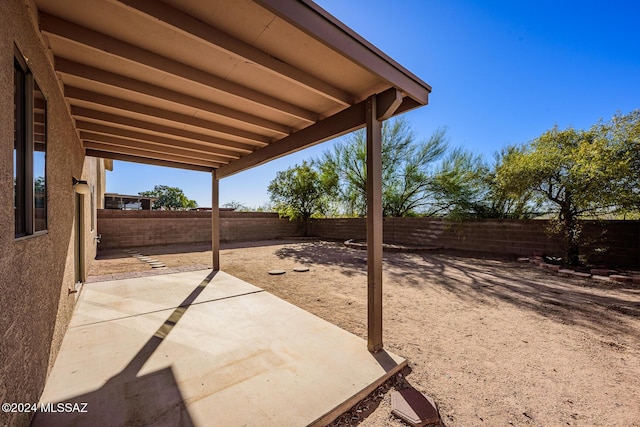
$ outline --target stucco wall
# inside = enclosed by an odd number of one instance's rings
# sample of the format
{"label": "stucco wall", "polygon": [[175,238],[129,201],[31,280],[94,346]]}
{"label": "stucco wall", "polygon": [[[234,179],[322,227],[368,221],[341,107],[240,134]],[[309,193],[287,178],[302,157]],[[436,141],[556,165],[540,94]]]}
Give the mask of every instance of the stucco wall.
{"label": "stucco wall", "polygon": [[[97,171],[97,160],[85,158],[40,35],[35,29],[33,18],[22,0],[1,0],[0,5],[0,333],[0,400],[4,402],[37,402],[39,398],[69,322],[77,294],[69,294],[68,289],[74,285],[74,192],[71,185],[71,176],[92,180]],[[18,239],[14,237],[13,178],[13,117],[14,103],[13,72],[14,43],[28,60],[28,65],[47,100],[47,124],[48,140],[47,163],[47,184],[48,230],[46,234]],[[89,201],[87,197],[84,214],[86,250],[84,256],[87,264],[95,257],[95,246],[90,228]],[[0,413],[0,425],[29,425],[30,414]]]}

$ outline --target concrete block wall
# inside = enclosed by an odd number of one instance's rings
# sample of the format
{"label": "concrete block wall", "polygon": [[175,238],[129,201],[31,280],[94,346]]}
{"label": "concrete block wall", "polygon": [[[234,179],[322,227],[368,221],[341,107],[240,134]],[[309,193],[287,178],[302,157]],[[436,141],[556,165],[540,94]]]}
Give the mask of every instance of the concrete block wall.
{"label": "concrete block wall", "polygon": [[[560,257],[564,251],[564,244],[561,239],[550,237],[547,231],[548,222],[541,220],[478,220],[459,222],[427,218],[384,218],[384,243],[443,247],[447,249],[465,250],[489,253],[529,256],[534,253],[542,253]],[[640,221],[583,221],[582,237],[585,242],[585,253],[590,253],[589,262],[625,266],[640,266]],[[312,219],[309,226],[309,234],[323,238],[345,240],[366,238],[366,224],[363,218],[339,219]],[[607,248],[603,253],[597,248]]]}
{"label": "concrete block wall", "polygon": [[[550,237],[546,230],[549,222],[541,220],[477,220],[460,222],[427,218],[384,218],[384,242],[389,243],[423,246],[430,246],[489,253],[527,256],[536,253],[561,256],[565,250],[561,239]],[[211,212],[98,210],[98,231],[102,236],[101,248],[115,248],[182,243],[207,243],[211,241]],[[582,235],[590,254],[590,262],[626,266],[640,265],[640,221],[584,221]],[[261,240],[290,237],[304,236],[304,227],[302,222],[279,218],[275,213],[253,213],[220,211],[220,238],[222,242]],[[366,220],[361,218],[310,219],[308,229],[308,235],[333,240],[366,239]],[[599,252],[598,248],[607,248]]]}
{"label": "concrete block wall", "polygon": [[601,223],[594,221],[592,222],[585,222],[582,231],[582,238],[587,242],[586,246],[592,254],[590,261],[594,263],[614,264],[639,267],[640,265],[640,221],[605,221]]}
{"label": "concrete block wall", "polygon": [[[211,213],[192,211],[140,211],[98,210],[98,231],[102,236],[100,248],[117,248],[184,243],[211,243]],[[220,238],[221,242],[234,241],[265,240],[286,237],[303,236],[303,228],[300,222],[280,218],[274,213],[251,213],[220,211]]]}

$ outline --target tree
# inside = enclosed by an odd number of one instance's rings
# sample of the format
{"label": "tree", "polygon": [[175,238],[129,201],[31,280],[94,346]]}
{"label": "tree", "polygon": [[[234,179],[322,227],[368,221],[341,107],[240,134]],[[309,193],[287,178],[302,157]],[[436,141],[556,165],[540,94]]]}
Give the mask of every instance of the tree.
{"label": "tree", "polygon": [[237,201],[233,200],[231,201],[226,203],[221,206],[224,208],[229,208],[234,210],[235,211],[250,211],[249,207],[248,207]]}
{"label": "tree", "polygon": [[458,148],[450,152],[442,161],[432,177],[431,189],[433,196],[433,200],[430,210],[430,215],[447,215],[453,217],[459,217],[476,216],[487,192],[487,181],[488,169],[482,158],[462,149]]}
{"label": "tree", "polygon": [[555,127],[526,145],[512,148],[497,170],[496,179],[502,190],[517,196],[531,191],[538,199],[539,203],[555,215],[555,222],[566,243],[566,260],[571,266],[579,263],[580,218],[592,217],[630,207],[638,208],[638,171],[637,166],[640,129],[638,125],[640,115],[637,111],[626,116],[616,115],[610,122],[597,124],[588,130],[578,130],[571,128],[561,130]]}
{"label": "tree", "polygon": [[[447,148],[446,133],[444,129],[437,130],[427,141],[416,142],[415,136],[406,120],[398,119],[382,123],[382,148],[383,216],[406,216],[415,214],[425,209],[431,197],[431,165],[443,155]],[[325,152],[321,158],[315,161],[325,181],[332,186],[331,190],[344,206],[347,213],[362,215],[366,214],[366,130],[361,130],[353,133],[344,141],[335,145],[333,150]]]}
{"label": "tree", "polygon": [[640,108],[625,115],[617,114],[607,123],[599,123],[596,127],[599,133],[602,144],[606,150],[605,155],[601,157],[602,163],[595,173],[606,175],[606,179],[614,185],[608,193],[609,197],[609,203],[617,206],[618,212],[640,212]]}
{"label": "tree", "polygon": [[326,190],[328,187],[318,171],[305,161],[302,165],[296,165],[284,171],[278,172],[274,180],[271,181],[268,187],[268,192],[276,210],[281,216],[287,216],[291,219],[301,219],[305,221],[306,228],[306,221],[314,215],[323,214],[328,206],[328,200]]}
{"label": "tree", "polygon": [[431,209],[434,214],[440,214],[455,218],[530,218],[536,213],[536,206],[532,201],[532,195],[530,191],[518,195],[510,194],[502,190],[495,180],[497,169],[509,152],[509,148],[503,150],[495,155],[494,165],[490,165],[479,155],[475,155],[463,149],[458,148],[450,152],[441,163],[433,177],[432,191],[434,200]]}
{"label": "tree", "polygon": [[180,188],[163,185],[156,185],[153,190],[140,192],[137,194],[147,197],[156,197],[152,208],[155,210],[157,209],[178,210],[184,210],[197,207],[197,204],[195,200],[188,199]]}

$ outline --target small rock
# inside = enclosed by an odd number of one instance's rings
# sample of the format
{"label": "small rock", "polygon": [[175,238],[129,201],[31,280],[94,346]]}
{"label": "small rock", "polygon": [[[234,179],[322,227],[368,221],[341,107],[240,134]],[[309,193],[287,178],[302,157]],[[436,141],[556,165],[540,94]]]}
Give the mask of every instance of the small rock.
{"label": "small rock", "polygon": [[581,272],[577,271],[573,271],[575,272],[571,273],[573,276],[581,278],[590,278],[592,275],[589,273]]}
{"label": "small rock", "polygon": [[440,422],[439,414],[433,399],[421,393],[413,387],[408,387],[398,391],[394,391],[391,396],[392,413],[412,426],[423,426]]}
{"label": "small rock", "polygon": [[619,275],[610,275],[609,278],[617,282],[626,283],[632,283],[633,279],[633,278],[629,276]]}

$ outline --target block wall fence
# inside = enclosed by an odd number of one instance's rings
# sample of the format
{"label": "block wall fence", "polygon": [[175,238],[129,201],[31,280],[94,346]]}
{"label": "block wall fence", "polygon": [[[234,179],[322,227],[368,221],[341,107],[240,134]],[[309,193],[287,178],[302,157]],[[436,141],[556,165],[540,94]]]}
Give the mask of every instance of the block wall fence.
{"label": "block wall fence", "polygon": [[[164,211],[122,210],[98,210],[98,233],[102,235],[99,248],[120,248],[181,243],[211,243],[211,212],[203,211]],[[220,238],[221,242],[263,240],[285,237],[302,236],[304,232],[302,223],[279,218],[277,213],[220,211]]]}
{"label": "block wall fence", "polygon": [[[459,222],[428,218],[384,218],[384,243],[424,246],[499,254],[529,256],[537,252],[560,257],[563,252],[563,241],[550,237],[546,231],[548,222],[543,220],[474,220]],[[116,248],[177,243],[207,243],[211,241],[211,212],[134,211],[100,210],[98,214],[98,232],[103,235],[99,248]],[[624,266],[640,266],[640,221],[584,221],[582,235],[591,253],[590,262]],[[222,242],[261,240],[304,236],[304,226],[302,222],[280,218],[274,213],[255,213],[220,211],[220,238]],[[308,235],[326,239],[341,240],[353,239],[362,240],[366,239],[366,226],[364,218],[338,218],[334,219],[312,219],[308,225]],[[598,248],[607,248],[599,252]]]}
{"label": "block wall fence", "polygon": [[[459,222],[433,218],[385,218],[383,223],[384,243],[440,247],[447,249],[462,250],[497,254],[529,256],[533,254],[546,254],[552,256],[561,256],[565,250],[562,240],[550,237],[547,231],[549,222],[545,220],[470,220]],[[640,221],[583,221],[582,239],[585,244],[585,252],[590,254],[589,262],[623,266],[640,266]],[[366,239],[366,225],[363,218],[313,219],[309,225],[309,235],[330,239]]]}

